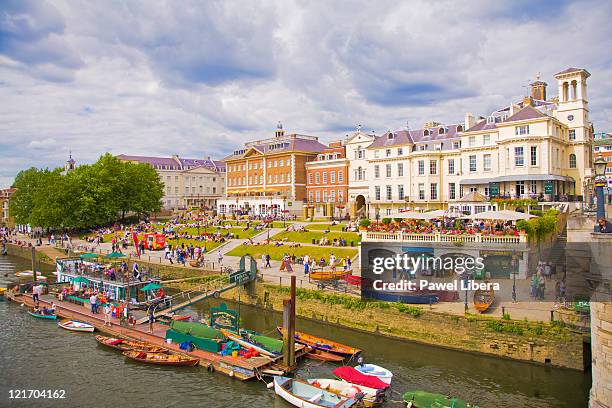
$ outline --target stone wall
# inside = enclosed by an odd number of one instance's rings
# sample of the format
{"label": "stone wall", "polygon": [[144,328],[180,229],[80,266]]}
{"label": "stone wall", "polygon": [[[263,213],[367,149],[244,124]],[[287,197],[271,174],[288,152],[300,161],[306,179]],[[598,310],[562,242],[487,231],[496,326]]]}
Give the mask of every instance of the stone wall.
{"label": "stone wall", "polygon": [[[553,327],[547,324],[518,321],[507,322],[482,316],[459,316],[433,312],[424,307],[422,315],[415,317],[392,308],[379,308],[349,309],[342,305],[325,303],[314,299],[297,299],[296,313],[302,317],[366,332],[377,333],[386,336],[442,347],[547,365],[583,370],[583,339],[581,334],[573,332],[565,328]],[[257,282],[245,291],[241,290],[241,301],[247,304],[282,311],[282,299],[288,297],[286,290],[278,287]],[[492,321],[525,328],[524,334],[518,334],[494,331],[488,327]],[[236,301],[237,297],[236,289],[223,293],[223,297]],[[543,334],[537,335],[530,332],[538,324],[543,330]]]}
{"label": "stone wall", "polygon": [[608,408],[612,407],[612,303],[608,302],[595,302],[591,304],[591,331],[592,353],[592,385],[590,399],[590,408]]}

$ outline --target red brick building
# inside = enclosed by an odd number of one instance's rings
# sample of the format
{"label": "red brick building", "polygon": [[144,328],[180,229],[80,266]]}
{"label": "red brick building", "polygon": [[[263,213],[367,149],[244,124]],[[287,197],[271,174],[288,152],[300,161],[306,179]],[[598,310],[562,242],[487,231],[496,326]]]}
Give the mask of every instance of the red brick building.
{"label": "red brick building", "polygon": [[307,186],[306,184],[307,198],[309,209],[309,215],[317,217],[343,217],[346,213],[347,209],[348,189],[348,161],[345,148],[341,141],[330,142],[328,147],[318,154],[315,160],[306,163]]}

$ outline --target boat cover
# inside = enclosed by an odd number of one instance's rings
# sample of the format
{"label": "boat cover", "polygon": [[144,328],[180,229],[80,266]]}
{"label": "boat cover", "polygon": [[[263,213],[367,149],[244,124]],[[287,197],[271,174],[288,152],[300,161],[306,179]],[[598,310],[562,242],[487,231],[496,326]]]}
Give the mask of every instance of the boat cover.
{"label": "boat cover", "polygon": [[389,387],[389,384],[384,383],[383,381],[376,377],[364,374],[360,372],[354,368],[349,366],[344,366],[336,368],[334,371],[333,369],[333,374],[342,379],[353,384],[360,385],[371,388],[380,389],[385,389]]}

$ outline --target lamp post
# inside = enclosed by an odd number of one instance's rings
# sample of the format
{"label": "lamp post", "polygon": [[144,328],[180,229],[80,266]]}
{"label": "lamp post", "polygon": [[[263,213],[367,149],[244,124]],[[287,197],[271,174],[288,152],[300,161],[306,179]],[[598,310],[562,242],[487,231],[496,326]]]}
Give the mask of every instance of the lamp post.
{"label": "lamp post", "polygon": [[517,251],[513,250],[513,254],[512,256],[511,263],[513,279],[512,298],[514,304],[517,300],[516,287],[516,278],[518,261],[517,260],[516,252]]}
{"label": "lamp post", "polygon": [[464,280],[465,290],[464,309],[464,313],[468,313],[468,308],[469,310],[468,303],[468,279],[468,275],[467,271],[465,272],[464,273]]}
{"label": "lamp post", "polygon": [[604,186],[606,185],[606,180],[605,175],[607,164],[606,160],[600,155],[594,162],[595,178],[595,192],[597,200],[597,220],[605,218]]}

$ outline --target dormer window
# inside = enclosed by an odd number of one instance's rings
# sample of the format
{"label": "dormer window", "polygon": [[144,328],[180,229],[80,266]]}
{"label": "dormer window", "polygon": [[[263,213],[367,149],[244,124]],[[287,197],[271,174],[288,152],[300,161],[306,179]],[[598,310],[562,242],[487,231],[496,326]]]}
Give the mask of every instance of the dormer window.
{"label": "dormer window", "polygon": [[488,116],[486,119],[486,123],[489,124],[494,124],[495,122],[495,117],[493,116]]}
{"label": "dormer window", "polygon": [[424,132],[424,136],[430,136],[430,131],[427,129],[425,129]]}
{"label": "dormer window", "polygon": [[394,135],[393,133],[389,133],[387,137],[388,137],[388,140],[390,140],[394,139]]}
{"label": "dormer window", "polygon": [[461,132],[463,131],[463,127],[462,125],[458,125],[456,130],[457,132]]}
{"label": "dormer window", "polygon": [[438,131],[438,134],[446,134],[448,131],[448,129],[444,127],[440,127]]}

